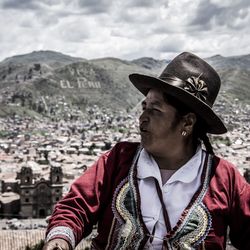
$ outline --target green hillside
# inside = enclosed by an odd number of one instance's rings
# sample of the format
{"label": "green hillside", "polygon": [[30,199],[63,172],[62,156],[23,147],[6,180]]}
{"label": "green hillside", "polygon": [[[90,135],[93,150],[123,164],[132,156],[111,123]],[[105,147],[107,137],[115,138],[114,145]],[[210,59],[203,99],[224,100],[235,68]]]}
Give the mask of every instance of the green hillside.
{"label": "green hillside", "polygon": [[[138,93],[129,81],[128,74],[135,72],[156,75],[164,68],[168,61],[158,60],[151,58],[140,58],[136,60],[130,61],[121,60],[116,58],[105,58],[90,60],[68,56],[58,52],[48,51],[39,51],[24,55],[19,55],[12,57],[6,59],[0,63],[0,100],[1,104],[0,113],[1,116],[9,115],[16,112],[21,114],[25,113],[32,116],[42,114],[50,115],[57,110],[64,112],[70,109],[75,111],[82,110],[88,105],[92,105],[96,104],[105,107],[110,107],[114,109],[129,109],[135,106],[141,100],[142,95]],[[207,59],[218,71],[221,76],[222,82],[222,98],[230,103],[236,98],[241,102],[245,103],[249,103],[250,91],[250,85],[249,81],[250,71],[250,54],[245,56],[229,57],[215,56]]]}

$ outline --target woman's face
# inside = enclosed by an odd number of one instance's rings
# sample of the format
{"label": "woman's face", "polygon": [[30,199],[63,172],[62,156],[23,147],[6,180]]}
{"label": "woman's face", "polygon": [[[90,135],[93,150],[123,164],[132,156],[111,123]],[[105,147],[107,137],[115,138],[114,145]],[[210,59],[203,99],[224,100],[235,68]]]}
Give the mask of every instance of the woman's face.
{"label": "woman's face", "polygon": [[162,92],[156,89],[151,89],[148,93],[145,100],[142,103],[142,113],[139,119],[140,128],[141,142],[142,146],[150,153],[155,156],[164,156],[164,151],[169,153],[177,148],[181,142],[182,138],[181,134],[182,130],[181,122],[177,122],[177,110],[172,106],[165,101]]}

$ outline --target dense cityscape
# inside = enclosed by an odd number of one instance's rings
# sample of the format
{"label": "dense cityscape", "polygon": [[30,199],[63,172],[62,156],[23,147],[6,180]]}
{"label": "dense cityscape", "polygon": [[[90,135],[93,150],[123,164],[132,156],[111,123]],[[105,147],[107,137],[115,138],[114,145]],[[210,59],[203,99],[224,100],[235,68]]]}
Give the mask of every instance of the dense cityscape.
{"label": "dense cityscape", "polygon": [[[64,110],[63,115],[60,109],[54,109],[53,119],[46,117],[38,117],[32,118],[15,115],[0,119],[1,132],[0,147],[0,180],[0,214],[2,218],[0,226],[2,230],[6,231],[19,229],[20,233],[23,230],[37,229],[40,233],[46,227],[46,219],[51,213],[55,204],[68,190],[73,180],[79,176],[103,153],[108,150],[116,143],[120,141],[139,141],[138,125],[139,106],[129,111],[116,111],[106,108],[101,108],[95,105],[88,107],[83,113],[79,110],[72,110],[67,103],[61,100]],[[241,173],[247,178],[249,167],[250,157],[249,153],[250,145],[249,131],[250,127],[250,106],[241,104],[236,100],[224,113],[225,103],[218,103],[215,107],[218,113],[222,113],[229,130],[227,134],[211,137],[216,154],[222,156],[235,164]]]}

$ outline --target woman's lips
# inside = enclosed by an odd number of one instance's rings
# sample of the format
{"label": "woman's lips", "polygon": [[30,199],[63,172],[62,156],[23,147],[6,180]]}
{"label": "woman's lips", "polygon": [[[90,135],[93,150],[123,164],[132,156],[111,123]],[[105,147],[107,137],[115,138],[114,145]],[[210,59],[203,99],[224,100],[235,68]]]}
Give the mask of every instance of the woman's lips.
{"label": "woman's lips", "polygon": [[140,129],[140,133],[141,135],[149,133],[149,132],[146,128],[141,126]]}

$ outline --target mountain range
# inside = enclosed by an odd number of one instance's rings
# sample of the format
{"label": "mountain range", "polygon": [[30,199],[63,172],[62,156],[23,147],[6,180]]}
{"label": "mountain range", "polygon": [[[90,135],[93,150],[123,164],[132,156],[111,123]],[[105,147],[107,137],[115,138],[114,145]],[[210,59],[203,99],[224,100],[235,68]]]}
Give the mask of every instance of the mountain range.
{"label": "mountain range", "polygon": [[[114,109],[130,109],[137,105],[142,99],[142,95],[138,93],[128,79],[128,75],[135,72],[153,75],[158,75],[170,60],[159,60],[152,58],[145,57],[129,61],[116,58],[104,58],[89,60],[82,58],[74,57],[53,51],[34,51],[32,53],[10,57],[0,62],[0,116],[9,115],[13,113],[24,112],[31,115],[37,113],[40,106],[40,111],[51,109],[58,106],[58,103],[66,102],[69,107],[81,110],[88,105],[97,105]],[[236,99],[244,103],[249,103],[250,91],[250,55],[226,57],[216,55],[206,59],[218,72],[222,78],[221,94],[218,100],[225,100],[230,104]]]}

